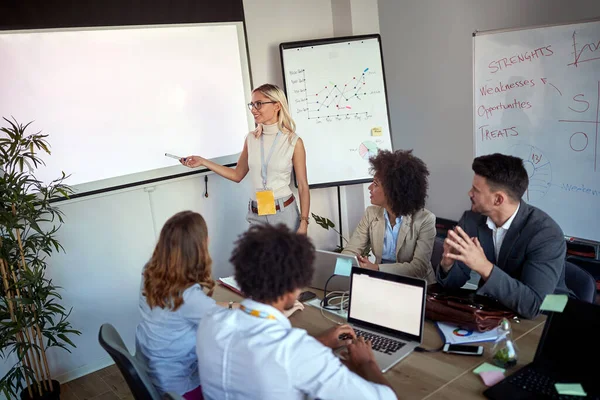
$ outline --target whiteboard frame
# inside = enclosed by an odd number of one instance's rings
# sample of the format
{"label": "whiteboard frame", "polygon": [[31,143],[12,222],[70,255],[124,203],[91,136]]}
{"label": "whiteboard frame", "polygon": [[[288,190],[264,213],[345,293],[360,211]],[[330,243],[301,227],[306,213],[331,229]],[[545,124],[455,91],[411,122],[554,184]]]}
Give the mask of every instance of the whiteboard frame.
{"label": "whiteboard frame", "polygon": [[[393,141],[389,102],[387,92],[387,87],[381,37],[381,34],[368,34],[364,35],[348,36],[288,42],[280,43],[279,48],[282,71],[283,89],[288,98],[286,80],[285,65],[283,51],[290,49],[312,46],[316,46],[347,42],[357,41],[371,39],[377,39],[379,46],[379,50],[382,68],[382,73],[384,92],[384,96],[386,105],[389,130],[389,135],[392,151],[395,149]],[[372,182],[371,178],[353,180],[326,182],[311,185],[309,181],[309,189],[312,189],[361,184]],[[295,186],[298,187],[295,171],[293,171]]]}
{"label": "whiteboard frame", "polygon": [[475,30],[473,33],[473,37],[484,35],[500,33],[516,31],[543,28],[568,25],[579,24],[594,22],[600,21],[600,17],[588,19],[569,22],[565,22],[550,24],[535,25],[531,26],[510,28],[506,28],[490,30],[481,31]]}
{"label": "whiteboard frame", "polygon": [[[238,44],[244,87],[245,96],[249,98],[253,87],[248,40],[245,20],[240,21],[210,22],[178,23],[158,24],[85,26],[79,27],[60,27],[33,29],[0,30],[1,34],[39,33],[52,32],[66,32],[112,30],[125,30],[130,29],[186,27],[207,26],[235,26],[238,34]],[[201,168],[186,172],[170,172],[164,171],[175,167],[167,167],[149,171],[142,172],[78,184],[71,186],[74,191],[68,198],[64,197],[53,199],[52,203],[116,191],[138,186],[146,186],[169,180],[210,172],[209,168]],[[240,152],[215,158],[210,161],[229,167],[236,166]],[[255,126],[252,115],[248,114],[246,118],[248,123],[248,130],[253,130]],[[132,178],[143,173],[147,177],[137,180]],[[120,181],[133,179],[125,183],[117,183]]]}
{"label": "whiteboard frame", "polygon": [[[473,85],[472,89],[473,97],[472,109],[473,111],[472,130],[473,134],[473,156],[476,157],[476,138],[475,125],[476,118],[475,99],[476,95],[475,78],[475,38],[479,36],[525,30],[562,26],[595,22],[600,22],[600,17],[594,18],[575,21],[550,24],[545,24],[521,27],[496,29],[481,31],[475,30],[472,35],[472,59]],[[564,235],[565,240],[570,243],[591,245],[595,248],[596,256],[595,260],[600,260],[600,241],[596,241],[577,237],[570,235]],[[569,255],[567,251],[567,256]]]}

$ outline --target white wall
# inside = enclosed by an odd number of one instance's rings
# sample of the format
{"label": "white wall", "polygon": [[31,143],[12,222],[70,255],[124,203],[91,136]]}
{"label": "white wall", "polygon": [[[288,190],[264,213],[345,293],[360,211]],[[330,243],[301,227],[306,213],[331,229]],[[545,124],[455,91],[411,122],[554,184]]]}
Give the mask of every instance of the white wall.
{"label": "white wall", "polygon": [[596,0],[505,0],[501,1],[483,0],[379,0],[379,13],[394,145],[398,148],[412,148],[427,164],[431,172],[428,208],[440,217],[458,219],[463,211],[469,207],[467,192],[471,185],[472,173],[470,166],[474,155],[473,135],[472,33],[476,31],[568,22],[600,16],[600,2]]}
{"label": "white wall", "polygon": [[[160,230],[165,221],[176,212],[187,209],[200,212],[206,218],[209,229],[214,278],[230,275],[233,267],[227,262],[235,240],[240,233],[247,229],[245,200],[248,196],[247,182],[236,184],[209,173],[209,198],[204,197],[204,176],[190,177],[64,202],[59,205],[65,214],[65,223],[57,237],[66,249],[66,254],[58,254],[51,259],[47,275],[58,285],[63,287],[63,306],[74,309],[70,319],[74,328],[82,331],[82,336],[73,338],[77,346],[71,355],[63,351],[49,351],[49,360],[53,376],[64,382],[109,365],[112,361],[97,342],[98,329],[102,323],[109,322],[115,325],[129,348],[133,350],[135,329],[139,320],[138,299],[141,269],[150,256]],[[347,18],[338,19],[334,23],[331,1],[307,0],[300,2],[289,0],[244,0],[251,69],[254,86],[267,82],[283,85],[278,47],[280,42],[329,37],[333,36],[335,23],[339,32],[369,33],[378,32],[377,0],[354,0],[338,3],[338,12],[347,16],[351,6],[352,22]],[[348,236],[361,218],[365,205],[363,184],[342,189],[344,234]],[[330,218],[338,224],[337,191],[333,188],[311,191],[311,211]],[[318,248],[333,249],[338,242],[336,235],[312,223],[309,227],[309,234]],[[356,24],[355,9],[367,14]],[[0,375],[4,374],[9,366],[0,364]],[[351,30],[350,24],[357,27],[357,31]]]}

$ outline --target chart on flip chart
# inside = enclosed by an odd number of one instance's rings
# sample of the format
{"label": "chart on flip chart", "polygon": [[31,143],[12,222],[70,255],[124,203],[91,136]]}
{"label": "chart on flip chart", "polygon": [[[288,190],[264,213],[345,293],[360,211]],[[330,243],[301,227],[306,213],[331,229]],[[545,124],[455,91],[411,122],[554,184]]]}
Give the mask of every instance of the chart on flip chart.
{"label": "chart on flip chart", "polygon": [[522,158],[529,177],[529,186],[522,199],[546,212],[561,226],[565,235],[600,242],[600,226],[597,222],[600,212],[600,20],[590,22],[506,31],[475,33],[474,38],[474,134],[476,156],[498,152]]}
{"label": "chart on flip chart", "polygon": [[356,183],[370,179],[369,158],[374,156],[382,149],[391,150],[392,146],[385,86],[385,80],[379,34],[346,38],[328,39],[280,44],[281,50],[285,88],[290,106],[290,112],[297,126],[297,133],[303,140],[306,148],[308,181],[311,187],[328,186]]}

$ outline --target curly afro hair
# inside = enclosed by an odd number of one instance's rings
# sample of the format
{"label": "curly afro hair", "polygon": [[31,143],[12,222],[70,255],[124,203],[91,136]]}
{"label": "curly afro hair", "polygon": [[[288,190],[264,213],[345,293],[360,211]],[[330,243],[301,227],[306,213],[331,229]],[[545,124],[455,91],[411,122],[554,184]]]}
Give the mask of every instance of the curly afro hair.
{"label": "curly afro hair", "polygon": [[314,271],[315,248],[307,236],[290,231],[284,224],[274,225],[252,225],[237,241],[230,260],[235,269],[234,276],[244,294],[256,301],[267,303],[272,303],[285,294],[306,287],[311,283]]}
{"label": "curly afro hair", "polygon": [[384,193],[391,209],[397,216],[407,215],[411,215],[424,208],[427,195],[429,172],[425,163],[420,159],[412,154],[412,150],[398,150],[393,152],[386,150],[380,150],[377,155],[369,160],[371,165],[371,173],[379,179],[383,188]]}

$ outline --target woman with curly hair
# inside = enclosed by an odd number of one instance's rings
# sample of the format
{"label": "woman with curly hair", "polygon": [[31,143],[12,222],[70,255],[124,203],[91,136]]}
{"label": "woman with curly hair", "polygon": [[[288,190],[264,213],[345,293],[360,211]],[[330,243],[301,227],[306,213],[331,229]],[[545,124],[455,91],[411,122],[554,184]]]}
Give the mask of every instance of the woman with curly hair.
{"label": "woman with curly hair", "polygon": [[233,307],[234,303],[217,303],[211,297],[215,283],[211,277],[211,260],[208,250],[208,234],[206,222],[200,214],[190,211],[184,211],[176,214],[168,220],[162,228],[158,242],[151,258],[144,268],[139,304],[142,320],[136,330],[136,357],[146,365],[148,373],[154,385],[160,393],[175,392],[187,399],[202,399],[198,371],[198,362],[196,354],[196,334],[198,325],[203,316],[220,306]]}
{"label": "woman with curly hair", "polygon": [[[435,283],[435,275],[430,261],[436,234],[434,214],[424,208],[427,195],[429,172],[424,162],[412,154],[412,150],[398,150],[394,152],[381,150],[376,157],[370,158],[371,172],[374,176],[373,182],[369,187],[371,203],[353,234],[343,253],[357,255],[360,267],[425,279],[429,283]],[[368,258],[361,255],[370,248],[376,258],[375,263],[371,263]]]}

